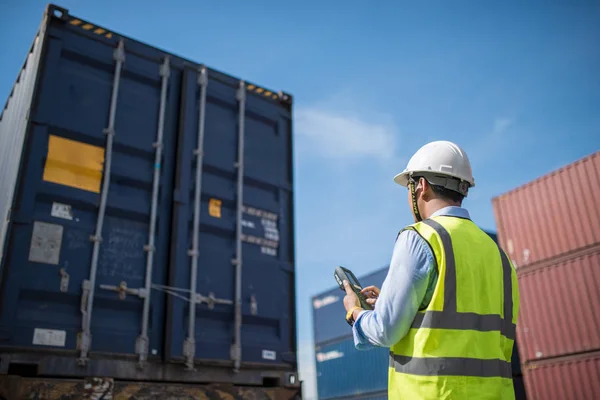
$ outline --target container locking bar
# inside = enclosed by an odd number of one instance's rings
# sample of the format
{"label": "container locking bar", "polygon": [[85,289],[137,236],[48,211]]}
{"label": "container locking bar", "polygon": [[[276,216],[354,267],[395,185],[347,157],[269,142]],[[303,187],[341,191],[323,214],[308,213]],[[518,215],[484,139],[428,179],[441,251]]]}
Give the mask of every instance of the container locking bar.
{"label": "container locking bar", "polygon": [[122,68],[125,61],[125,52],[123,40],[120,40],[118,46],[113,53],[113,57],[116,62],[113,83],[109,115],[109,122],[108,127],[103,131],[107,136],[105,155],[104,173],[100,200],[95,233],[90,239],[93,243],[93,248],[89,279],[83,281],[82,308],[81,306],[82,318],[82,331],[79,335],[80,338],[79,343],[80,356],[77,362],[83,366],[87,364],[88,356],[91,346],[91,322],[93,306],[94,294],[99,256],[100,245],[102,241],[102,233],[111,176],[112,153],[115,130],[116,109]]}
{"label": "container locking bar", "polygon": [[[190,307],[188,325],[188,337],[184,340],[183,349],[184,356],[186,357],[186,368],[189,370],[194,370],[195,347],[196,300],[193,298],[196,294],[199,251],[199,238],[201,203],[202,176],[203,156],[203,148],[205,128],[205,117],[206,95],[208,80],[207,69],[203,67],[199,70],[198,83],[200,87],[200,92],[198,121],[199,125],[197,139],[197,147],[194,152],[196,156],[196,167],[194,201],[193,234],[192,248],[189,252],[191,259],[190,286]],[[209,308],[214,307],[214,303],[209,303]]]}
{"label": "container locking bar", "polygon": [[[189,294],[187,297],[180,294],[178,292],[191,293],[190,290],[156,284],[152,284],[152,289],[158,290],[182,299],[193,304],[207,304],[209,310],[213,310],[216,304],[231,305],[235,303],[231,300],[218,298],[211,292],[206,296],[199,293]],[[111,285],[99,285],[100,289],[117,292],[121,300],[125,300],[127,294],[138,296],[140,298],[145,298],[149,295],[145,288],[134,289],[127,287],[127,284],[124,280],[119,286]]]}
{"label": "container locking bar", "polygon": [[[168,294],[181,299],[189,302],[193,304],[200,304],[205,303],[209,306],[207,307],[212,310],[216,304],[231,305],[235,303],[231,300],[225,299],[220,299],[215,297],[214,293],[209,293],[209,295],[205,296],[199,293],[191,294],[190,289],[185,289],[163,285],[153,284],[151,289],[162,291]],[[188,295],[186,296],[179,293],[185,293]]]}
{"label": "container locking bar", "polygon": [[246,89],[244,81],[240,81],[236,97],[239,103],[238,126],[238,158],[235,164],[237,168],[237,198],[236,233],[236,257],[232,262],[235,267],[235,313],[234,319],[235,326],[234,337],[234,343],[231,349],[231,357],[234,362],[234,371],[238,373],[241,363],[241,327],[242,317],[241,313],[242,297],[242,223],[243,201],[244,156],[245,109],[246,103]]}
{"label": "container locking bar", "polygon": [[126,294],[135,295],[143,299],[147,297],[147,292],[144,288],[134,289],[127,287],[127,283],[124,281],[122,281],[119,286],[109,285],[105,285],[103,284],[99,285],[100,289],[118,292],[120,300],[126,300]]}
{"label": "container locking bar", "polygon": [[[145,292],[150,294],[152,286],[152,278],[155,249],[155,238],[157,215],[158,200],[160,185],[164,126],[168,83],[170,75],[170,61],[169,57],[165,57],[164,61],[160,68],[160,75],[162,79],[161,86],[161,93],[159,111],[159,117],[156,142],[153,145],[155,149],[155,159],[153,175],[153,186],[151,204],[151,211],[148,238],[148,245],[143,248],[147,251],[145,283]],[[139,366],[143,367],[147,359],[149,343],[148,330],[151,296],[149,295],[144,297],[142,321],[142,330],[136,341],[136,352],[138,355]]]}

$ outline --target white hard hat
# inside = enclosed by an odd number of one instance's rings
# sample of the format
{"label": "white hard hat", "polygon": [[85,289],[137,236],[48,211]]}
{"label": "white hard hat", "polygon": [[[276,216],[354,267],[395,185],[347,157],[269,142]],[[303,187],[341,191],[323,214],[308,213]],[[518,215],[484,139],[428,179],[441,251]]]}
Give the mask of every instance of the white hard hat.
{"label": "white hard hat", "polygon": [[[474,187],[475,183],[472,173],[470,162],[465,152],[457,144],[447,141],[434,141],[424,145],[412,156],[403,172],[399,173],[394,177],[394,181],[403,186],[408,186],[409,176],[425,176],[431,183],[443,186],[449,189],[457,191],[465,195],[469,187]],[[449,177],[456,179],[447,179]]]}

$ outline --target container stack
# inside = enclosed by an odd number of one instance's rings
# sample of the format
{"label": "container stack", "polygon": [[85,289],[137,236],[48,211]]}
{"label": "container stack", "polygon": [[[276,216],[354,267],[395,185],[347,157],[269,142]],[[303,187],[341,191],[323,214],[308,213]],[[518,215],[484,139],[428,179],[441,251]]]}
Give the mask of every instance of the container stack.
{"label": "container stack", "polygon": [[493,203],[500,244],[508,253],[517,269],[521,298],[521,307],[517,328],[517,337],[528,396],[535,399],[600,399],[600,151],[576,162],[493,199]]}
{"label": "container stack", "polygon": [[[358,399],[379,400],[387,399],[389,354],[389,348],[376,348],[360,351],[355,348],[351,329],[344,319],[345,315],[343,300],[344,294],[339,287],[335,287],[312,298],[316,370],[318,398],[324,400]],[[518,351],[515,343],[512,360],[512,369],[516,400],[525,400],[526,398]],[[387,274],[389,265],[371,273],[358,278],[363,286],[374,285],[381,288]],[[493,240],[497,241],[496,233],[486,232]]]}

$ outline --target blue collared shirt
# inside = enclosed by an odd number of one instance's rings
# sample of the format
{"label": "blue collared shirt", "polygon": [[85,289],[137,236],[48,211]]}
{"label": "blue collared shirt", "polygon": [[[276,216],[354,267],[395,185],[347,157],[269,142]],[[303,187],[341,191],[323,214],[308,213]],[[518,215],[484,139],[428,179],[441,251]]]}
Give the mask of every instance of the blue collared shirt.
{"label": "blue collared shirt", "polygon": [[[431,300],[437,282],[438,272],[431,249],[425,240],[413,230],[406,230],[401,233],[395,243],[388,273],[383,284],[374,310],[361,312],[353,327],[354,342],[357,349],[364,350],[374,346],[383,347],[391,347],[406,335],[418,310],[426,308]],[[466,209],[454,206],[450,206],[437,211],[431,216],[452,216],[470,219],[470,215]],[[364,286],[368,286],[370,282],[361,282]]]}

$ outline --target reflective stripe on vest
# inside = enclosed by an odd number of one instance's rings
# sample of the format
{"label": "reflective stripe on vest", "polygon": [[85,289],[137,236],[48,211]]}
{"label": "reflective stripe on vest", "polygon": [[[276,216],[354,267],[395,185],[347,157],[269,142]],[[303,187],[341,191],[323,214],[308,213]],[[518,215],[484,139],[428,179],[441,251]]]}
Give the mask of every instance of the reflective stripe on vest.
{"label": "reflective stripe on vest", "polygon": [[[457,330],[470,330],[483,332],[498,331],[508,339],[514,340],[516,327],[512,321],[513,309],[511,270],[510,264],[504,252],[498,247],[501,256],[503,273],[504,313],[504,318],[496,314],[483,315],[469,312],[458,312],[456,296],[457,289],[455,258],[450,235],[443,226],[434,220],[429,219],[422,222],[434,229],[441,239],[446,261],[446,268],[444,282],[444,304],[443,311],[418,312],[410,328],[452,329]],[[390,366],[398,372],[417,375],[434,376],[456,375],[461,376],[488,377],[496,377],[511,378],[511,363],[500,359],[483,359],[452,357],[439,357],[425,358],[397,355],[390,351]]]}
{"label": "reflective stripe on vest", "polygon": [[488,360],[469,358],[448,357],[440,358],[420,358],[390,354],[390,367],[395,369],[396,372],[427,376],[462,376],[485,377],[496,377],[511,378],[511,364],[503,360],[495,359]]}

